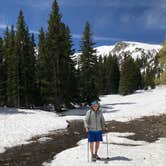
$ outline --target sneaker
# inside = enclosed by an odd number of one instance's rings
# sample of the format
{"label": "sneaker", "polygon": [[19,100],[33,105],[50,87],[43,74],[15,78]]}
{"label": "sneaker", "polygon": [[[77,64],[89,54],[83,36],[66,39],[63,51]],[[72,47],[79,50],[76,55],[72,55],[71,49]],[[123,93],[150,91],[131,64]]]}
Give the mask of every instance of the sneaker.
{"label": "sneaker", "polygon": [[95,156],[96,160],[101,160],[101,159],[96,153]]}
{"label": "sneaker", "polygon": [[91,161],[94,162],[96,161],[96,155],[92,155],[91,157]]}

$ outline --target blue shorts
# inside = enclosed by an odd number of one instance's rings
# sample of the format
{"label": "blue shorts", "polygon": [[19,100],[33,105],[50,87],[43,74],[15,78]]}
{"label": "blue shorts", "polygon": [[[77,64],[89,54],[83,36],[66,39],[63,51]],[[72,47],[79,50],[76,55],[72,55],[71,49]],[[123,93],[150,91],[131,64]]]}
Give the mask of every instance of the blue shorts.
{"label": "blue shorts", "polygon": [[96,142],[103,141],[102,134],[102,130],[92,131],[92,130],[88,132],[88,142]]}

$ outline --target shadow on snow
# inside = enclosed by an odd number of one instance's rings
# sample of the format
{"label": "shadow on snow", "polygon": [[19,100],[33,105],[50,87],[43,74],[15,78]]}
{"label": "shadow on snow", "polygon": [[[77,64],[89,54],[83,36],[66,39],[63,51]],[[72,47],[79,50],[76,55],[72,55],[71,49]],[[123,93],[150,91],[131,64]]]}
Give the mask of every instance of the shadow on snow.
{"label": "shadow on snow", "polygon": [[16,108],[6,108],[0,107],[0,114],[8,115],[9,114],[35,114],[32,112],[28,112],[26,109],[26,112],[22,111],[20,111]]}

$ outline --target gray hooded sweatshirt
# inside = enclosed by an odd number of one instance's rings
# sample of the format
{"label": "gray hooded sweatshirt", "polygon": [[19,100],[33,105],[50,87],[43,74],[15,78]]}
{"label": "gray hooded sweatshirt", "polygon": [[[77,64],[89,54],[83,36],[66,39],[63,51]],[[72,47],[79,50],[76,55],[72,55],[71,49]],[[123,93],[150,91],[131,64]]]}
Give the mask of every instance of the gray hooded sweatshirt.
{"label": "gray hooded sweatshirt", "polygon": [[85,128],[88,128],[90,130],[94,130],[92,131],[97,130],[102,130],[105,126],[105,120],[101,110],[100,109],[96,111],[94,111],[91,109],[88,111],[87,112],[84,120],[84,124]]}

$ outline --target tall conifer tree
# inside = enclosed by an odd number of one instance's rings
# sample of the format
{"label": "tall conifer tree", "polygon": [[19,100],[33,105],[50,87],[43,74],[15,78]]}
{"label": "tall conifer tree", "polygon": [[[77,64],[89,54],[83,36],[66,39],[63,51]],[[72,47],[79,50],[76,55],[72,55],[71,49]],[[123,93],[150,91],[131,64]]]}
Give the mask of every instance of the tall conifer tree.
{"label": "tall conifer tree", "polygon": [[112,55],[109,55],[109,57],[107,57],[107,86],[106,84],[108,91],[107,93],[110,94],[114,94],[118,93],[119,83],[120,78],[120,74],[118,60],[115,54],[113,57]]}
{"label": "tall conifer tree", "polygon": [[4,70],[3,75],[4,79],[3,84],[4,89],[3,87],[3,92],[4,104],[6,104],[7,100],[7,63],[9,55],[9,29],[7,26],[4,34],[4,43],[3,41],[4,45],[4,50],[3,65],[3,70]]}
{"label": "tall conifer tree", "polygon": [[8,51],[7,66],[7,105],[10,106],[17,106],[17,96],[18,98],[17,89],[17,76],[16,78],[17,70],[16,61],[15,44],[15,36],[14,27],[12,24],[11,29],[11,31],[9,37],[9,47]]}
{"label": "tall conifer tree", "polygon": [[82,51],[80,62],[80,85],[79,83],[81,97],[83,101],[88,101],[98,97],[97,85],[96,78],[96,73],[95,68],[97,60],[96,54],[96,50],[93,47],[95,43],[93,42],[91,28],[90,29],[90,24],[87,22],[84,29],[83,36],[81,42],[81,53]]}
{"label": "tall conifer tree", "polygon": [[56,110],[61,110],[61,106],[62,107],[66,104],[64,99],[65,93],[65,81],[64,76],[65,78],[66,64],[67,62],[65,57],[70,55],[66,55],[65,44],[65,26],[62,22],[61,19],[61,15],[59,11],[59,7],[57,2],[58,1],[54,0],[52,7],[52,11],[48,22],[48,31],[46,36],[46,40],[47,56],[46,54],[47,69],[46,74],[47,72],[46,84],[47,104],[51,103],[52,104],[54,105]]}
{"label": "tall conifer tree", "polygon": [[17,103],[18,107],[22,106],[26,107],[31,105],[32,103],[34,79],[33,80],[34,74],[35,73],[31,71],[34,69],[35,61],[34,53],[33,48],[34,50],[34,44],[31,37],[30,38],[29,30],[26,24],[24,18],[22,10],[21,12],[20,10],[17,23],[16,40],[16,48],[17,74],[17,88],[18,98]]}
{"label": "tall conifer tree", "polygon": [[38,45],[38,51],[37,64],[36,77],[37,93],[38,94],[37,101],[37,105],[41,105],[40,106],[44,105],[44,103],[47,103],[47,94],[46,96],[47,89],[46,89],[48,84],[47,83],[47,75],[46,71],[48,66],[47,67],[46,56],[46,36],[45,32],[43,28],[41,28],[39,32],[39,37],[38,35],[39,40]]}
{"label": "tall conifer tree", "polygon": [[136,63],[135,63],[133,58],[130,56],[125,56],[124,60],[121,67],[120,80],[119,90],[120,94],[125,95],[133,93],[134,91],[138,89],[138,69]]}
{"label": "tall conifer tree", "polygon": [[6,93],[5,95],[6,90],[5,92],[6,88],[6,75],[5,68],[5,64],[4,60],[5,54],[3,43],[3,39],[1,37],[0,39],[0,104],[2,107],[5,103],[5,99]]}

